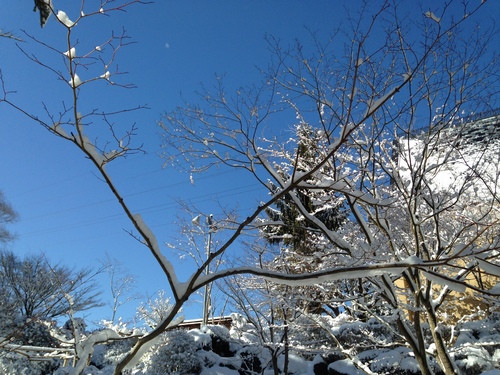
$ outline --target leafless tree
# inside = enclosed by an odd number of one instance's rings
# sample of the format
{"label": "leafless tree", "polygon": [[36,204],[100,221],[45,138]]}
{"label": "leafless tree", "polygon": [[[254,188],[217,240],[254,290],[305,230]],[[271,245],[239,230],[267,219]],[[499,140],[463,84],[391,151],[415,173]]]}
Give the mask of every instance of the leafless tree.
{"label": "leafless tree", "polygon": [[112,300],[110,304],[112,312],[110,319],[111,324],[116,322],[118,309],[125,304],[135,300],[140,300],[142,296],[134,292],[136,279],[133,275],[129,273],[123,268],[123,264],[117,259],[111,258],[108,254],[102,264],[109,278],[109,284]]}
{"label": "leafless tree", "polygon": [[[181,164],[191,172],[203,172],[217,164],[247,171],[269,191],[271,198],[260,206],[242,225],[256,224],[260,213],[286,196],[303,220],[320,233],[328,256],[321,262],[321,269],[365,266],[404,260],[415,265],[401,273],[410,299],[403,303],[398,282],[402,276],[357,274],[372,286],[358,291],[358,306],[370,313],[366,299],[382,298],[396,315],[401,332],[414,352],[423,374],[434,373],[427,359],[423,325],[428,324],[437,350],[436,360],[447,375],[457,371],[439,329],[438,308],[451,289],[470,289],[488,295],[496,293],[473,283],[466,277],[476,270],[497,275],[493,262],[498,250],[498,239],[494,234],[498,227],[496,187],[498,157],[495,144],[487,152],[456,147],[464,131],[476,123],[462,115],[488,111],[494,107],[498,91],[498,57],[490,50],[496,30],[467,25],[484,5],[453,2],[422,13],[421,19],[413,22],[394,2],[386,1],[382,6],[365,3],[358,17],[350,19],[351,30],[339,30],[328,43],[323,44],[313,36],[313,51],[301,43],[292,49],[283,49],[276,40],[268,39],[275,59],[262,85],[251,89],[240,89],[234,94],[226,92],[222,78],[200,96],[200,103],[190,103],[164,115],[162,123],[167,161]],[[302,202],[304,193],[318,204],[318,208],[335,206],[339,195],[348,206],[347,221],[339,230],[332,231]],[[459,166],[463,177],[454,176],[445,190],[435,182],[444,172]],[[294,137],[284,136],[270,129],[287,121]],[[434,294],[440,283],[446,285],[437,299]],[[481,199],[472,199],[474,189],[482,191]],[[262,225],[286,225],[279,222],[267,223],[264,218]],[[418,139],[415,129],[426,127]],[[306,153],[299,144],[310,143]],[[465,209],[473,203],[475,210]],[[409,309],[413,314],[410,320],[407,315]]]}
{"label": "leafless tree", "polygon": [[66,295],[70,295],[73,301],[71,308],[75,311],[82,311],[102,305],[98,298],[100,293],[97,287],[95,277],[99,270],[85,269],[77,270],[58,264],[52,266],[43,254],[28,256],[22,259],[10,251],[2,251],[0,255],[0,274],[3,284],[10,295],[15,310],[18,315],[30,318],[40,317],[47,318],[55,318],[68,314],[69,307]]}

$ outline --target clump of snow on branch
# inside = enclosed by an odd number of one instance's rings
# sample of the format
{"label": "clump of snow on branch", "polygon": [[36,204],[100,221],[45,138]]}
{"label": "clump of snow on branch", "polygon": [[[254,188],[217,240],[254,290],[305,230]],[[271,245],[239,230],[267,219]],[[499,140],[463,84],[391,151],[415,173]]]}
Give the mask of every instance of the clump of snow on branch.
{"label": "clump of snow on branch", "polygon": [[431,19],[436,22],[439,23],[441,19],[435,15],[432,11],[427,11],[426,13],[425,11],[425,16],[430,19]]}
{"label": "clump of snow on branch", "polygon": [[64,51],[64,55],[71,59],[75,57],[76,53],[76,51],[75,47],[72,47],[71,49],[65,52]]}
{"label": "clump of snow on branch", "polygon": [[75,73],[70,81],[68,81],[71,87],[76,88],[82,84],[83,83],[77,74]]}
{"label": "clump of snow on branch", "polygon": [[75,22],[71,21],[65,12],[61,10],[59,10],[57,14],[57,17],[61,23],[63,23],[66,27],[70,28],[74,26],[75,24]]}

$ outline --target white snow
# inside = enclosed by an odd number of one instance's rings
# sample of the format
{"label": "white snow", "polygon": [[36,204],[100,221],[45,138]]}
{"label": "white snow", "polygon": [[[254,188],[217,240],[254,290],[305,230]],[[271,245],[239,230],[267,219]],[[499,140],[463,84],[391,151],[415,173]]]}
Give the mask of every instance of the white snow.
{"label": "white snow", "polygon": [[329,369],[333,370],[337,372],[346,375],[364,375],[365,373],[360,370],[356,368],[352,362],[348,360],[338,360],[340,361],[336,361],[329,365]]}
{"label": "white snow", "polygon": [[[325,362],[322,357],[332,350],[331,346],[311,351],[307,345],[293,348],[289,353],[288,369],[291,374],[300,375],[315,375],[314,367],[323,363],[331,370],[343,375],[390,374],[404,369],[408,373],[419,373],[418,364],[410,348],[402,346],[386,347],[393,340],[390,330],[384,330],[384,325],[378,319],[371,319],[365,322],[357,320],[345,313],[335,318],[324,316],[317,316],[324,324],[324,328],[339,338],[350,341],[354,351],[348,359],[337,360],[331,363]],[[255,334],[256,330],[241,314],[233,313],[234,323],[232,331],[216,326],[209,326],[189,331],[194,348],[188,348],[200,358],[201,369],[199,373],[207,375],[237,375],[244,361],[240,353],[250,355],[268,366],[258,373],[273,375],[269,360],[269,353]],[[450,347],[450,354],[464,374],[470,370],[482,375],[500,375],[499,361],[500,357],[500,349],[494,349],[500,342],[500,333],[496,318],[493,316],[486,320],[462,323],[454,327],[459,333],[454,346]],[[67,375],[79,373],[91,375],[112,375],[115,361],[108,361],[118,354],[113,347],[101,345],[109,340],[119,339],[120,335],[113,329],[105,329],[91,334],[76,345],[79,360],[75,368],[69,366],[56,369],[53,375]],[[152,355],[160,346],[154,345],[160,343],[164,346],[165,342],[152,340],[127,367],[127,373],[134,375],[153,375],[154,371],[150,366]],[[209,350],[213,342],[211,335],[230,341],[230,346],[233,356],[223,357],[215,350]],[[368,350],[367,342],[378,342],[380,347]],[[23,372],[21,367],[16,367],[10,373],[32,373],[27,371]],[[282,369],[284,358],[282,354],[277,359]],[[55,348],[46,348],[41,353],[52,353]],[[92,354],[92,365],[87,365],[87,360]],[[253,336],[254,340],[246,340],[245,334]],[[0,370],[4,369],[2,361],[3,356],[0,360]],[[18,363],[23,366],[21,356]],[[265,341],[264,345],[271,344]]]}
{"label": "white snow", "polygon": [[137,365],[146,352],[160,341],[161,337],[162,336],[159,336],[155,338],[142,345],[136,354],[125,367],[125,369],[131,369]]}
{"label": "white snow", "polygon": [[68,138],[69,138],[67,134],[64,129],[60,126],[60,123],[54,123],[51,127],[52,130],[56,133],[63,137]]}
{"label": "white snow", "polygon": [[477,258],[478,263],[480,268],[489,274],[498,277],[500,277],[500,266],[484,260]]}
{"label": "white snow", "polygon": [[76,88],[82,84],[83,83],[77,74],[75,73],[70,81],[68,81],[71,87]]}
{"label": "white snow", "polygon": [[80,359],[72,370],[71,374],[80,374],[84,369],[87,365],[87,361],[91,356],[94,350],[94,346],[98,343],[104,343],[112,339],[119,339],[120,337],[117,333],[109,329],[104,330],[95,332],[90,335],[87,339],[80,343],[77,343],[76,348],[76,354]]}
{"label": "white snow", "polygon": [[398,91],[398,87],[391,89],[388,93],[376,100],[372,100],[369,104],[368,109],[365,115],[365,117],[367,117],[371,115],[384,103],[392,96]]}
{"label": "white snow", "polygon": [[173,288],[174,288],[178,295],[182,295],[186,287],[185,284],[179,283],[173,266],[161,252],[156,237],[151,230],[145,223],[142,218],[141,214],[134,214],[133,217],[137,225],[140,229],[145,237],[145,239],[148,239],[151,245],[151,249],[166,271],[171,279],[173,284]]}
{"label": "white snow", "polygon": [[70,28],[74,26],[75,24],[75,22],[71,21],[65,12],[61,10],[59,10],[57,14],[57,18],[67,27]]}
{"label": "white snow", "polygon": [[500,296],[500,282],[498,282],[487,292],[498,295]]}
{"label": "white snow", "polygon": [[71,59],[75,57],[76,55],[76,51],[75,47],[73,47],[69,50],[65,52],[64,51],[64,55]]}
{"label": "white snow", "polygon": [[454,281],[449,278],[442,277],[438,274],[436,273],[432,273],[423,271],[424,276],[429,280],[436,284],[449,287],[452,290],[460,293],[464,293],[466,289],[466,287],[463,283],[457,282]]}
{"label": "white snow", "polygon": [[222,367],[216,366],[218,367],[206,368],[199,374],[202,375],[239,375],[239,371],[233,370],[227,367]]}
{"label": "white snow", "polygon": [[417,256],[415,255],[409,257],[404,259],[402,262],[405,263],[415,265],[422,264],[423,262],[424,261]]}
{"label": "white snow", "polygon": [[424,13],[426,14],[424,15],[428,18],[429,18],[438,23],[439,23],[441,19],[435,15],[432,11],[428,11]]}

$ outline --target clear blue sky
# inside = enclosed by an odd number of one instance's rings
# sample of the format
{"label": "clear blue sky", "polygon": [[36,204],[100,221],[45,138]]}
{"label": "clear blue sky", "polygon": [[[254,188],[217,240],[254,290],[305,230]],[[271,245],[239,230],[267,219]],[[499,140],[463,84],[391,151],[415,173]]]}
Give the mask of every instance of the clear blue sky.
{"label": "clear blue sky", "polygon": [[[218,199],[230,206],[238,206],[243,213],[255,205],[262,193],[255,182],[222,170],[195,180],[194,186],[190,184],[189,177],[172,169],[162,170],[162,161],[158,156],[160,140],[156,123],[164,110],[170,110],[181,103],[181,95],[189,101],[201,83],[211,83],[215,74],[225,74],[228,85],[246,85],[261,80],[256,66],[265,68],[271,59],[264,38],[266,34],[276,36],[286,46],[294,43],[295,37],[307,43],[311,40],[306,27],[326,38],[345,19],[344,5],[354,10],[362,1],[271,1],[267,0],[237,1],[158,1],[150,5],[134,5],[125,13],[120,12],[86,21],[77,26],[80,42],[77,51],[102,43],[108,38],[110,30],[120,32],[123,26],[135,43],[123,49],[118,56],[120,70],[130,73],[120,81],[135,83],[139,88],[128,90],[98,84],[89,95],[82,92],[82,103],[86,108],[115,109],[147,103],[150,109],[129,114],[118,119],[128,125],[135,122],[139,128],[138,138],[149,154],[118,161],[108,167],[109,173],[134,211],[140,213],[157,236],[160,244],[178,237],[177,215],[182,212],[177,202],[182,199],[195,204],[206,213],[220,213]],[[167,287],[166,279],[147,251],[123,231],[131,228],[106,186],[96,177],[94,168],[74,146],[53,136],[39,126],[4,106],[0,106],[0,188],[20,215],[20,220],[10,228],[19,236],[12,248],[18,255],[43,252],[54,262],[61,262],[70,266],[94,266],[107,255],[122,261],[124,267],[137,278],[137,292],[148,294]],[[28,60],[11,41],[0,39],[0,65],[9,90],[18,92],[10,98],[33,112],[43,117],[42,101],[57,112],[70,93],[67,83],[55,80],[54,75]],[[43,41],[65,50],[63,28],[51,17],[44,29],[40,29],[38,14],[32,12],[33,1],[4,1],[0,18],[0,28],[26,39],[21,29]],[[19,44],[27,51],[62,69],[63,58],[41,48],[32,42]],[[77,18],[79,2],[53,0],[54,7],[65,11],[71,19]],[[96,320],[110,315],[109,306],[91,312],[89,320]],[[191,304],[185,311],[188,318],[201,316],[201,304]],[[119,314],[129,318],[134,314],[136,302],[124,306]],[[100,2],[87,0],[87,9],[94,9]],[[105,292],[109,288],[104,276],[101,284]],[[179,261],[175,263],[181,270],[185,263]],[[89,78],[81,71],[81,79]],[[498,2],[492,9],[499,10]]]}
{"label": "clear blue sky", "polygon": [[[162,161],[158,156],[160,140],[156,123],[163,111],[172,109],[181,102],[180,97],[190,99],[202,83],[211,84],[215,74],[226,74],[227,82],[236,86],[258,82],[261,76],[256,67],[266,67],[270,57],[264,37],[267,33],[282,39],[285,45],[293,44],[295,37],[307,39],[305,25],[313,30],[327,30],[338,22],[336,18],[338,6],[334,2],[276,1],[158,1],[152,4],[131,6],[126,12],[82,22],[76,29],[81,45],[98,45],[108,38],[110,29],[120,33],[122,26],[135,43],[121,50],[118,58],[120,70],[130,72],[121,82],[134,82],[139,87],[130,91],[100,84],[91,99],[82,89],[82,99],[87,107],[114,108],[147,104],[151,109],[132,114],[125,119],[126,126],[135,122],[139,128],[138,137],[148,152],[146,156],[135,156],[108,166],[109,172],[134,211],[143,214],[145,221],[155,232],[160,244],[178,237],[177,215],[182,212],[177,202],[181,199],[194,203],[206,212],[220,213],[217,201],[221,198],[225,204],[249,209],[258,202],[257,185],[251,180],[236,178],[226,171],[217,171],[190,184],[189,177],[172,169],[162,170]],[[53,136],[36,124],[2,106],[0,110],[0,188],[20,215],[20,220],[10,228],[19,236],[11,248],[18,254],[45,252],[52,261],[74,266],[93,266],[107,254],[122,261],[124,266],[137,280],[137,291],[148,295],[167,286],[165,278],[147,251],[123,231],[131,228],[108,189],[96,176],[93,167],[74,146]],[[11,41],[0,40],[0,65],[9,89],[17,92],[13,99],[42,116],[42,101],[60,110],[58,104],[70,94],[66,84],[55,80],[55,76],[26,59]],[[39,26],[38,13],[33,13],[31,0],[4,3],[0,22],[1,28],[26,39],[20,29],[65,51],[63,28],[51,17],[43,30]],[[62,59],[30,43],[21,43],[22,47],[62,69]],[[72,20],[76,18],[79,8],[66,6],[66,2],[54,0],[54,7],[65,11]],[[193,304],[184,311],[189,319],[201,314],[201,304]],[[109,316],[109,306],[91,312],[90,320]],[[127,318],[134,314],[136,302],[122,307],[121,313]],[[102,277],[103,290],[108,288],[107,279]],[[87,1],[89,10],[98,1]],[[185,263],[176,262],[181,270]],[[77,53],[84,50],[77,46]]]}

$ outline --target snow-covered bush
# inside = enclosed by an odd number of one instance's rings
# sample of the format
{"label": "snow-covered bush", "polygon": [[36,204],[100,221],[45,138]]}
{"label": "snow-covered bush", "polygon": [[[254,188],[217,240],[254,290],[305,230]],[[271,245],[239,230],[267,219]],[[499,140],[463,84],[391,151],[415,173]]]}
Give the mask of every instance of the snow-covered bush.
{"label": "snow-covered bush", "polygon": [[78,330],[80,334],[85,333],[87,325],[83,318],[73,318],[68,320],[63,324],[62,330],[66,335],[68,338],[73,337],[75,329],[77,329]]}
{"label": "snow-covered bush", "polygon": [[0,351],[0,374],[11,375],[39,375],[52,374],[60,364],[58,360],[38,362],[31,362],[25,357],[16,353]]}
{"label": "snow-covered bush", "polygon": [[252,346],[248,346],[241,349],[237,352],[237,355],[242,361],[240,368],[240,373],[245,375],[250,374],[261,373],[263,369],[263,348],[254,345]]}
{"label": "snow-covered bush", "polygon": [[91,360],[91,364],[100,369],[110,365],[113,366],[120,361],[123,357],[132,347],[136,340],[134,339],[130,339],[126,340],[120,340],[104,345],[98,345],[95,347],[93,355]]}
{"label": "snow-covered bush", "polygon": [[12,342],[17,344],[47,347],[56,347],[58,343],[51,335],[49,327],[50,327],[51,322],[40,320],[21,318],[16,320],[10,328],[11,333],[10,333],[13,340]]}
{"label": "snow-covered bush", "polygon": [[183,330],[174,330],[166,332],[166,342],[155,351],[151,357],[150,372],[155,375],[174,374],[184,375],[189,374],[197,374],[201,371],[201,366],[197,352],[198,347],[195,343],[193,336],[187,331]]}
{"label": "snow-covered bush", "polygon": [[393,349],[384,349],[370,350],[360,353],[359,357],[363,362],[368,364],[370,369],[375,373],[386,374],[399,374],[403,375],[412,374],[419,374],[420,370],[417,362],[411,352],[411,349],[404,347],[397,347]]}
{"label": "snow-covered bush", "polygon": [[231,347],[231,340],[230,331],[226,327],[218,325],[211,325],[202,327],[202,331],[210,335],[211,341],[211,350],[220,356],[226,357],[233,356],[234,352]]}
{"label": "snow-covered bush", "polygon": [[460,369],[465,373],[472,375],[480,374],[485,371],[491,370],[500,364],[500,314],[496,313],[490,316],[486,319],[479,321],[462,323],[457,326],[458,336],[455,343],[454,351],[453,351],[455,362]]}
{"label": "snow-covered bush", "polygon": [[288,335],[290,344],[296,352],[305,349],[308,353],[312,350],[319,350],[327,348],[331,348],[335,346],[335,344],[327,330],[326,330],[313,320],[317,320],[324,318],[330,318],[326,316],[324,317],[316,314],[312,319],[308,317],[302,316],[296,319],[289,327],[290,327]]}
{"label": "snow-covered bush", "polygon": [[370,319],[366,322],[357,320],[350,321],[346,320],[341,320],[342,324],[336,327],[333,327],[332,332],[343,346],[351,348],[354,351],[359,352],[367,348],[371,348],[377,345],[398,345],[395,331],[391,329],[391,322],[387,322],[385,323],[376,319]]}
{"label": "snow-covered bush", "polygon": [[168,298],[166,290],[159,290],[155,299],[149,298],[147,302],[142,302],[138,307],[136,313],[138,320],[143,322],[148,327],[154,328],[159,324],[167,317],[172,307],[169,296]]}
{"label": "snow-covered bush", "polygon": [[258,333],[256,329],[252,324],[248,323],[248,320],[241,314],[237,313],[233,313],[230,315],[232,319],[232,324],[230,332],[231,337],[242,340],[247,343],[259,343]]}

